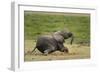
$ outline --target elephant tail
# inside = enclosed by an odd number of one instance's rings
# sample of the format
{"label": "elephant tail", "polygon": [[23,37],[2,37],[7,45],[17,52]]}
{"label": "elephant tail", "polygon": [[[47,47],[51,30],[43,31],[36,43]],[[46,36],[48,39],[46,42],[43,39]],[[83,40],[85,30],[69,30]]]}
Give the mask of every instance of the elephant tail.
{"label": "elephant tail", "polygon": [[35,51],[36,47],[34,47],[34,48],[31,52],[31,54]]}

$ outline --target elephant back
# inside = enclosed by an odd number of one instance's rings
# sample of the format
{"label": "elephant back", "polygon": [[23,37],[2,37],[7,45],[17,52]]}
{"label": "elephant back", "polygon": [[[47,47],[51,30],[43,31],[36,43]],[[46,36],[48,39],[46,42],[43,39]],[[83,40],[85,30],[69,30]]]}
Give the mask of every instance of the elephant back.
{"label": "elephant back", "polygon": [[56,41],[60,43],[64,43],[64,37],[58,34],[54,34],[53,37]]}

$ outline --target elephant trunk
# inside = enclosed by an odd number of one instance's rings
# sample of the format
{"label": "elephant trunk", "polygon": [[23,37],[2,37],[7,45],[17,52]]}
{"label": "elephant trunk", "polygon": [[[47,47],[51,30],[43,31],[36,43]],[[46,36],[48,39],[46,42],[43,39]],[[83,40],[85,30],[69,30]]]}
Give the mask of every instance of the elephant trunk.
{"label": "elephant trunk", "polygon": [[72,35],[70,44],[72,45],[74,38],[74,36]]}

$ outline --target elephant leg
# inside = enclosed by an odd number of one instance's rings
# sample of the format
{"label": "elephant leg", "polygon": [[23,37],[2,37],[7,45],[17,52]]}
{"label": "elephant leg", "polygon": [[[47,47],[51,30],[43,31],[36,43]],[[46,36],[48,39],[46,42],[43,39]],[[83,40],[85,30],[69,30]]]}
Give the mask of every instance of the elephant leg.
{"label": "elephant leg", "polygon": [[47,55],[55,50],[54,47],[50,47],[52,48],[49,48],[44,51],[44,55],[46,55],[47,57]]}
{"label": "elephant leg", "polygon": [[64,47],[59,50],[62,52],[68,53],[69,52],[67,47]]}
{"label": "elephant leg", "polygon": [[64,47],[63,50],[63,52],[68,53],[69,51],[67,47]]}
{"label": "elephant leg", "polygon": [[44,55],[47,56],[49,52],[49,49],[48,49],[44,51]]}
{"label": "elephant leg", "polygon": [[65,47],[64,52],[68,53],[69,52],[68,48]]}

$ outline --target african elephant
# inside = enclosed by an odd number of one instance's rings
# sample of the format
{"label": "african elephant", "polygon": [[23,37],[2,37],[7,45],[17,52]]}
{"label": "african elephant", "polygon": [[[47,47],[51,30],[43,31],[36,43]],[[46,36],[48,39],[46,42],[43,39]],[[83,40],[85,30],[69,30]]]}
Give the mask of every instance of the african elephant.
{"label": "african elephant", "polygon": [[49,54],[55,51],[59,51],[68,53],[68,49],[66,46],[65,48],[63,44],[65,41],[65,39],[71,38],[71,45],[73,41],[73,34],[71,32],[63,31],[58,31],[56,32],[51,35],[43,35],[38,37],[37,39],[36,46],[32,51],[32,52],[35,51],[36,48],[42,53],[45,55]]}

